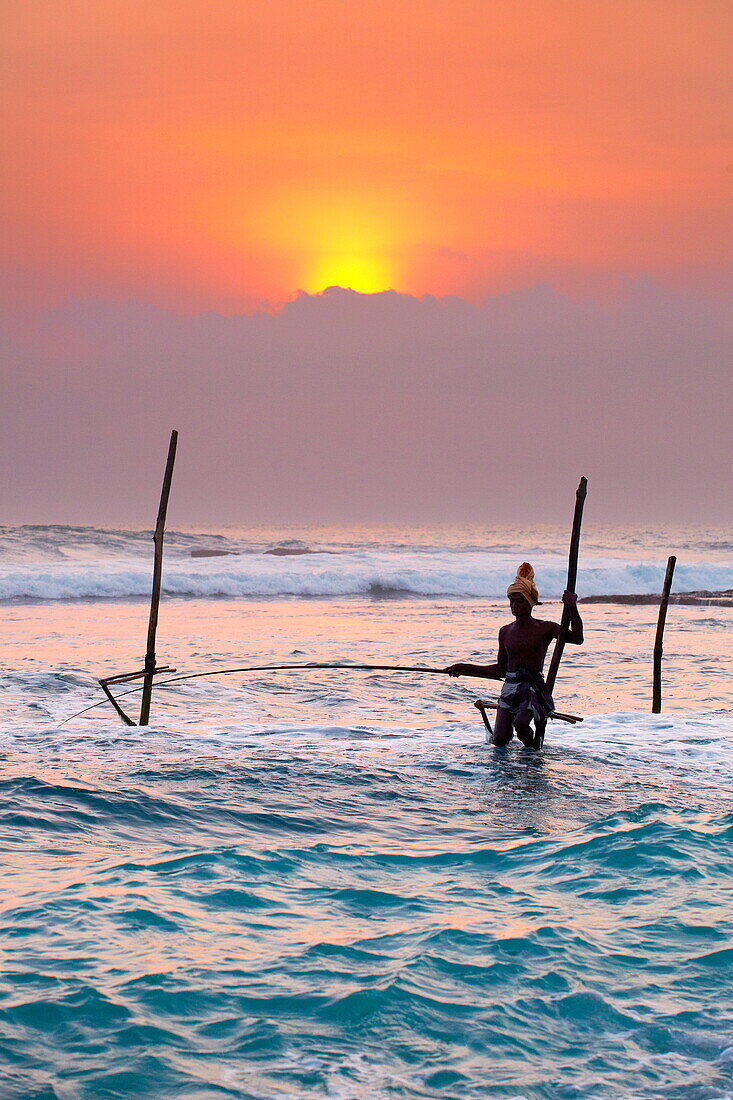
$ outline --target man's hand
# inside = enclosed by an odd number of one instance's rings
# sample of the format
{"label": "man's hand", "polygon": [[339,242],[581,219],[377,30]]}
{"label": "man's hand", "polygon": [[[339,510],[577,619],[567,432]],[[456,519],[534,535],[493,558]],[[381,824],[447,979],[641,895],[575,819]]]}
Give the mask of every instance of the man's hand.
{"label": "man's hand", "polygon": [[479,665],[467,662],[453,663],[442,671],[453,677],[464,676],[472,676],[480,678],[497,679],[503,679],[506,672],[506,663],[501,664],[497,663],[490,665]]}
{"label": "man's hand", "polygon": [[584,640],[583,623],[577,607],[577,594],[566,590],[563,594],[562,601],[569,614],[569,628],[565,640],[571,644],[582,645]]}
{"label": "man's hand", "polygon": [[467,669],[472,667],[465,663],[455,663],[446,667],[443,671],[452,677],[456,677],[467,674]]}

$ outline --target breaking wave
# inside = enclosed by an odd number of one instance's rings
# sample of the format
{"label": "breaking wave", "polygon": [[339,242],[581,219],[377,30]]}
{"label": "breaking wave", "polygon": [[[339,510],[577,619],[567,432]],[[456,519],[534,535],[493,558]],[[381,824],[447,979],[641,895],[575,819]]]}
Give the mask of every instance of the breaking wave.
{"label": "breaking wave", "polygon": [[[503,599],[515,559],[497,561],[496,555],[452,554],[345,554],[324,559],[317,555],[287,558],[248,555],[223,561],[221,557],[189,561],[168,561],[164,573],[164,593],[171,597],[198,598],[344,597],[357,596],[414,598],[418,597]],[[151,567],[139,561],[87,561],[0,564],[0,600],[136,599],[150,595]],[[659,593],[663,571],[657,561],[602,560],[588,565],[579,572],[578,591],[585,596]],[[720,563],[679,564],[675,577],[674,592],[719,591],[733,588],[733,566]],[[566,563],[556,560],[534,562],[542,598],[557,601],[565,585]]]}
{"label": "breaking wave", "polygon": [[[344,597],[502,599],[519,561],[526,556],[534,565],[542,599],[558,600],[566,580],[566,533],[539,529],[520,531],[446,528],[398,530],[312,527],[303,529],[225,529],[211,533],[171,530],[166,536],[164,591],[167,596],[190,598]],[[0,600],[138,599],[149,596],[152,565],[151,531],[61,526],[0,527]],[[680,553],[673,592],[707,591],[718,592],[733,588],[733,548],[709,531],[635,533],[607,530],[584,541],[577,589],[583,596],[648,595],[660,592],[669,545]]]}

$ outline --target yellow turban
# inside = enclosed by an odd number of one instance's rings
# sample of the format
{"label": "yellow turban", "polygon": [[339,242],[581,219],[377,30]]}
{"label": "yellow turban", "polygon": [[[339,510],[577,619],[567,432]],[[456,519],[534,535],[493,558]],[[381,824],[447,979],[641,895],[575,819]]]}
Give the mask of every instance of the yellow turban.
{"label": "yellow turban", "polygon": [[525,597],[532,607],[536,606],[539,601],[539,597],[537,588],[534,582],[534,571],[532,566],[528,563],[524,562],[518,568],[516,577],[514,581],[507,589],[507,596],[514,594],[520,594]]}

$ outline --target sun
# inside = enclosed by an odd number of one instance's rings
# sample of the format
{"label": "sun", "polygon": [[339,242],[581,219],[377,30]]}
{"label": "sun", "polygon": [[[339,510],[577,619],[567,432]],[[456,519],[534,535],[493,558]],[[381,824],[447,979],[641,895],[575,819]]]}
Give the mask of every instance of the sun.
{"label": "sun", "polygon": [[392,273],[391,266],[383,255],[356,252],[352,250],[341,253],[335,251],[314,262],[303,287],[308,293],[319,293],[330,286],[336,286],[367,294],[376,293],[390,289],[392,285]]}
{"label": "sun", "polygon": [[393,219],[382,209],[376,209],[362,202],[343,200],[325,203],[310,212],[310,216],[304,219],[304,252],[303,289],[311,293],[319,293],[330,286],[339,286],[363,293],[375,293],[394,287],[395,275],[393,256],[395,241]]}
{"label": "sun", "polygon": [[415,237],[413,210],[401,196],[359,193],[355,190],[340,191],[325,188],[304,193],[294,191],[270,197],[260,216],[261,235],[268,247],[289,262],[297,288],[311,294],[319,294],[329,287],[337,286],[368,295],[399,288],[404,275],[406,244]]}

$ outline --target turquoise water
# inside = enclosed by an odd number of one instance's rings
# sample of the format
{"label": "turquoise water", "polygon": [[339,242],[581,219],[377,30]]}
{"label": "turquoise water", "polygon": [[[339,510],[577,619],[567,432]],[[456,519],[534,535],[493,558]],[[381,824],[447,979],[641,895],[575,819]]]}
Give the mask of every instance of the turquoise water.
{"label": "turquoise water", "polygon": [[[733,823],[728,792],[683,765],[660,769],[663,748],[692,736],[699,758],[712,750],[710,726],[619,717],[598,722],[604,748],[596,753],[566,737],[540,753],[482,748],[469,728],[385,738],[343,728],[324,735],[286,731],[240,738],[175,738],[162,734],[88,735],[51,747],[44,768],[22,769],[29,746],[6,755],[2,796],[6,859],[0,1023],[3,1097],[486,1097],[722,1097],[733,1093],[733,918],[730,905]],[[645,747],[649,758],[633,764],[613,732],[620,725]]]}
{"label": "turquoise water", "polygon": [[[543,751],[488,748],[472,701],[487,685],[405,675],[316,673],[190,682],[157,691],[150,730],[124,729],[104,707],[61,726],[57,722],[96,698],[92,675],[134,667],[146,623],[143,602],[8,602],[0,690],[0,808],[3,824],[0,1004],[0,1098],[131,1098],[506,1098],[510,1100],[722,1100],[733,1096],[733,658],[728,607],[671,608],[665,659],[665,714],[649,715],[648,663],[655,608],[587,606],[587,646],[567,656],[556,695],[563,708],[586,716],[582,726],[551,725]],[[249,659],[399,658],[432,663],[489,652],[506,609],[489,601],[329,599],[313,600],[168,600],[162,611],[160,658],[185,669]]]}

